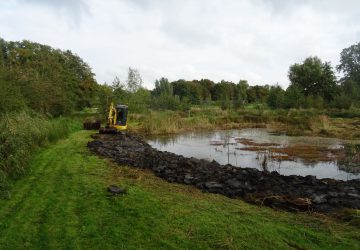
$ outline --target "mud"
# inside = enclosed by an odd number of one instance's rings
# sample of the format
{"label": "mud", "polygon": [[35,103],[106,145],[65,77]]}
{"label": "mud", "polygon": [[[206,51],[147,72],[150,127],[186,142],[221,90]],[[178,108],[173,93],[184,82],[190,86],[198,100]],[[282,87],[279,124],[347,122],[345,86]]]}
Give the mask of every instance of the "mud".
{"label": "mud", "polygon": [[342,181],[330,179],[317,179],[313,176],[283,176],[275,172],[263,172],[255,169],[234,167],[230,165],[221,165],[214,161],[201,160],[193,158],[188,158],[168,152],[161,152],[153,148],[137,135],[129,133],[114,135],[94,135],[95,140],[88,143],[89,150],[97,154],[112,159],[120,165],[126,165],[139,168],[150,169],[158,176],[170,182],[181,183],[194,186],[206,192],[221,194],[233,198],[242,198],[247,202],[294,211],[313,211],[328,212],[345,208],[360,209],[360,180]]}

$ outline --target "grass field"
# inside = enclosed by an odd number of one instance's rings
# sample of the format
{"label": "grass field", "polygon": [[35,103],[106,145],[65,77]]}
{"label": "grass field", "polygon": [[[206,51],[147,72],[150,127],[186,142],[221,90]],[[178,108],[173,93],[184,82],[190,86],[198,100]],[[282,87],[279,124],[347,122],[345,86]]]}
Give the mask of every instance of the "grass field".
{"label": "grass field", "polygon": [[[91,154],[86,147],[86,143],[90,138],[90,132],[82,131],[73,134],[68,138],[37,152],[30,165],[30,173],[14,184],[10,199],[0,201],[0,249],[162,249],[360,249],[360,229],[355,226],[334,220],[323,215],[291,213],[250,205],[240,200],[231,199],[218,195],[201,193],[193,187],[168,183],[156,177],[149,172],[127,167],[119,167],[105,159],[101,159]],[[110,184],[116,184],[127,187],[128,195],[114,197],[107,194],[106,187]]]}

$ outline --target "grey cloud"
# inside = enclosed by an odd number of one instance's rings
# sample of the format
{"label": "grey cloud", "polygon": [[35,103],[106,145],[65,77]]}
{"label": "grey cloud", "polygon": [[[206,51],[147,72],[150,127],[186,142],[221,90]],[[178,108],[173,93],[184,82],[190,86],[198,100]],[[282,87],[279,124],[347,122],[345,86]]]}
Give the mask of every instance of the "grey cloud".
{"label": "grey cloud", "polygon": [[[11,40],[29,39],[64,49],[70,49],[79,55],[92,66],[99,82],[111,82],[115,75],[126,77],[127,68],[131,66],[139,69],[148,87],[152,87],[154,80],[162,76],[173,80],[180,79],[209,78],[217,81],[224,79],[236,82],[240,79],[247,79],[251,83],[265,84],[278,82],[284,86],[288,85],[287,72],[290,65],[314,54],[336,66],[341,50],[359,41],[360,27],[360,1],[356,0],[217,0],[64,0],[11,0],[17,4],[0,8],[0,29],[4,38]],[[81,23],[77,29],[68,29],[69,18],[72,23]],[[44,6],[50,10],[45,12],[40,6]]]}
{"label": "grey cloud", "polygon": [[83,14],[89,14],[89,8],[85,0],[17,0],[21,3],[31,5],[44,6],[50,8],[55,11],[59,11],[64,12],[70,17],[72,21],[78,24]]}

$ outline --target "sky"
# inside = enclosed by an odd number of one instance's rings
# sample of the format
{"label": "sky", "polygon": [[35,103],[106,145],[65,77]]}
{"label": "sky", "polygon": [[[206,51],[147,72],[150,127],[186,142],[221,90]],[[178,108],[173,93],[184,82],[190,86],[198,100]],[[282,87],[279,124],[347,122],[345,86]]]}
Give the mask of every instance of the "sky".
{"label": "sky", "polygon": [[290,83],[287,77],[289,65],[302,62],[306,57],[317,56],[335,66],[339,63],[340,54],[343,49],[360,41],[360,0],[170,0],[11,0],[0,0],[0,37],[6,40],[16,41],[25,39],[49,45],[56,48],[69,49],[85,60],[93,70],[99,83],[111,83],[116,75],[124,82],[129,67],[138,69],[147,88],[153,88],[155,80],[163,76],[171,80],[184,79],[189,80],[207,78],[217,82],[223,80],[237,82],[241,79],[248,80],[250,85],[278,84],[285,87]]}

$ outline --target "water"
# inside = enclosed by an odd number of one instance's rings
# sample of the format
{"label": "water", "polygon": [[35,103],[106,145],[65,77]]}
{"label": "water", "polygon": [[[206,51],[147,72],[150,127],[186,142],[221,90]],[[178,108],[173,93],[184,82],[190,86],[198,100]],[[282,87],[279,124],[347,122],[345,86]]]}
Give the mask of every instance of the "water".
{"label": "water", "polygon": [[[338,139],[314,137],[294,137],[283,135],[275,135],[268,132],[264,129],[244,129],[240,130],[189,133],[172,136],[159,136],[148,140],[148,143],[159,150],[171,152],[188,157],[194,157],[200,159],[214,160],[222,164],[229,164],[240,167],[244,167],[255,168],[264,171],[276,171],[280,174],[285,175],[313,175],[319,178],[332,178],[341,180],[360,179],[360,166],[352,163],[347,156],[344,158],[345,146],[353,142],[345,141]],[[305,156],[292,156],[291,159],[287,159],[287,154],[272,152],[274,150],[288,147],[303,147],[325,148],[329,151],[320,151],[320,159],[310,159]],[[332,155],[332,149],[338,150],[341,154],[341,161],[338,155]],[[269,144],[268,147],[263,147],[263,143],[273,143],[274,145]],[[322,159],[324,157],[328,158],[326,160]],[[280,159],[284,156],[284,160]]]}

